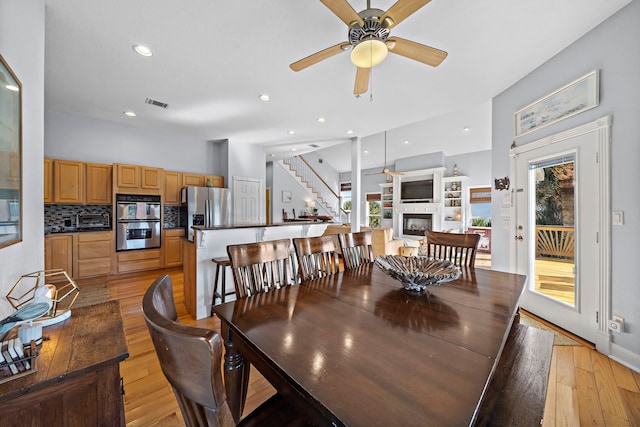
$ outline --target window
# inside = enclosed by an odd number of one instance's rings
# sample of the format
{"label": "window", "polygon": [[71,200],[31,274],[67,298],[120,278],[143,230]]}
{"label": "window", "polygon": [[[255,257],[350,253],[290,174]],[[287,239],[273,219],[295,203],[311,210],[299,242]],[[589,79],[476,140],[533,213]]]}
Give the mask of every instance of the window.
{"label": "window", "polygon": [[367,221],[368,227],[373,228],[381,228],[382,219],[381,212],[382,214],[381,201],[381,193],[369,193],[366,195],[367,207]]}
{"label": "window", "polygon": [[[350,214],[352,206],[351,191],[351,182],[344,182],[340,184],[340,201],[341,205],[340,218],[342,222],[350,222]],[[346,215],[342,211],[342,210],[346,211]]]}
{"label": "window", "polygon": [[471,211],[471,227],[491,227],[491,188],[489,187],[470,188],[470,197],[469,199]]}

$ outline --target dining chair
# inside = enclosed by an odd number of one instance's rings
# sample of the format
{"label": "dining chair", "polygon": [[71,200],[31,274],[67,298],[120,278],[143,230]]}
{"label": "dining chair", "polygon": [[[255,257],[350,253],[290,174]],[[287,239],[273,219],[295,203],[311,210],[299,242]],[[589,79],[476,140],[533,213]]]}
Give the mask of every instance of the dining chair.
{"label": "dining chair", "polygon": [[294,238],[293,243],[296,253],[301,280],[311,280],[324,277],[335,274],[339,272],[339,263],[338,254],[340,247],[337,234],[303,238]]}
{"label": "dining chair", "polygon": [[244,426],[295,426],[306,425],[280,395],[276,394],[237,423],[233,417],[227,400],[221,373],[222,342],[218,333],[213,330],[180,324],[177,320],[171,279],[167,274],[156,279],[144,295],[142,304],[143,314],[151,336],[153,344],[163,372],[172,387],[185,422],[188,427],[213,426],[217,427]]}
{"label": "dining chair", "polygon": [[339,234],[339,240],[345,269],[351,269],[356,268],[363,264],[372,262],[374,261],[372,245],[372,235],[370,231],[365,231],[363,232],[343,233]]}
{"label": "dining chair", "polygon": [[290,248],[291,244],[290,239],[279,239],[281,240],[268,241],[246,244],[239,244],[226,246],[234,279],[236,296],[238,299],[248,297],[262,292],[266,292],[286,286],[292,285],[297,282],[296,269]]}
{"label": "dining chair", "polygon": [[448,260],[459,266],[474,267],[476,254],[480,235],[476,234],[446,233],[447,232],[426,231],[427,256]]}

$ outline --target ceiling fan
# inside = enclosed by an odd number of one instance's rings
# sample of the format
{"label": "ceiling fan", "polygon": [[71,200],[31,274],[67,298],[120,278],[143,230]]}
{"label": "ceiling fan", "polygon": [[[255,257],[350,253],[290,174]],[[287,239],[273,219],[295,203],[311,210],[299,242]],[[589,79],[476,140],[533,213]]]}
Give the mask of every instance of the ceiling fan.
{"label": "ceiling fan", "polygon": [[386,11],[370,7],[370,0],[367,0],[367,8],[358,14],[346,0],[319,0],[348,26],[348,41],[339,43],[309,56],[291,64],[290,68],[294,71],[299,71],[342,52],[351,50],[351,60],[357,68],[354,89],[354,95],[359,95],[367,91],[371,69],[383,61],[389,51],[396,54],[436,67],[446,58],[447,52],[415,42],[390,35],[390,30],[419,9],[431,1],[429,0],[399,0]]}
{"label": "ceiling fan", "polygon": [[405,174],[400,172],[390,171],[388,167],[387,166],[387,161],[386,157],[387,149],[386,151],[387,145],[387,139],[386,137],[387,133],[385,130],[384,135],[384,165],[382,171],[380,172],[368,174],[366,175],[378,175],[382,174],[387,175],[388,178],[392,176],[402,176]]}

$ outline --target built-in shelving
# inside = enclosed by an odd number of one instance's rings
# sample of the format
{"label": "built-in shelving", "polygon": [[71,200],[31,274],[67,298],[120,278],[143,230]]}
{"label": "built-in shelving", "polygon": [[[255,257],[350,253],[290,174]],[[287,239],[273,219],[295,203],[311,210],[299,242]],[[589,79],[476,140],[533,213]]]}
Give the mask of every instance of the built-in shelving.
{"label": "built-in shelving", "polygon": [[443,189],[442,197],[443,203],[443,230],[464,231],[466,222],[465,221],[467,207],[465,186],[466,176],[442,177]]}
{"label": "built-in shelving", "polygon": [[394,194],[393,189],[393,182],[388,183],[380,184],[381,190],[381,207],[382,223],[382,227],[393,227],[393,205],[394,203],[393,198]]}

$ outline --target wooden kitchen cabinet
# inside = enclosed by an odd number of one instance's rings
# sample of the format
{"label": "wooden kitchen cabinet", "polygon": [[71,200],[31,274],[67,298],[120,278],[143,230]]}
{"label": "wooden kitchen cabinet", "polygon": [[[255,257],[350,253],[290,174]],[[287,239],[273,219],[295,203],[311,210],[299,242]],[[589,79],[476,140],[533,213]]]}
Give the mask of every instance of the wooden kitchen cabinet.
{"label": "wooden kitchen cabinet", "polygon": [[143,189],[161,190],[162,184],[162,175],[163,169],[159,168],[150,167],[144,166],[140,166],[140,179],[141,183],[140,187]]}
{"label": "wooden kitchen cabinet", "polygon": [[212,187],[224,187],[224,177],[215,175],[193,174],[183,173],[183,186],[206,186],[208,180],[211,180]]}
{"label": "wooden kitchen cabinet", "polygon": [[48,158],[44,158],[44,203],[53,203],[52,185],[53,171],[52,163],[52,159]]}
{"label": "wooden kitchen cabinet", "polygon": [[164,205],[180,205],[180,193],[182,185],[182,173],[178,172],[164,171]]}
{"label": "wooden kitchen cabinet", "polygon": [[171,267],[182,266],[183,259],[182,258],[182,237],[184,234],[184,229],[167,229],[163,232],[165,233],[163,246],[164,250],[164,267]]}
{"label": "wooden kitchen cabinet", "polygon": [[80,204],[84,203],[84,186],[85,164],[81,162],[62,160],[53,160],[53,199],[54,203],[65,204]]}
{"label": "wooden kitchen cabinet", "polygon": [[205,186],[204,175],[197,174],[183,173],[182,176],[183,186]]}
{"label": "wooden kitchen cabinet", "polygon": [[110,274],[112,266],[111,260],[113,244],[113,233],[110,231],[85,232],[76,233],[75,238],[74,274],[74,278],[83,278]]}
{"label": "wooden kitchen cabinet", "polygon": [[51,235],[45,236],[45,246],[44,250],[45,258],[45,270],[56,269],[63,269],[73,278],[73,234],[62,234],[60,235]]}
{"label": "wooden kitchen cabinet", "polygon": [[85,201],[86,204],[111,204],[113,200],[112,191],[112,166],[107,164],[85,163],[85,188],[86,186]]}
{"label": "wooden kitchen cabinet", "polygon": [[121,188],[131,188],[136,189],[140,187],[140,179],[139,166],[135,165],[119,164],[114,164],[116,180],[116,187]]}
{"label": "wooden kitchen cabinet", "polygon": [[204,180],[205,178],[205,186],[210,179],[212,184],[213,185],[210,186],[220,188],[224,187],[224,177],[215,175],[205,175]]}
{"label": "wooden kitchen cabinet", "polygon": [[117,260],[117,264],[116,273],[125,273],[149,270],[162,268],[161,257],[161,249],[145,249],[143,250],[137,250],[121,252],[118,252],[116,256]]}

